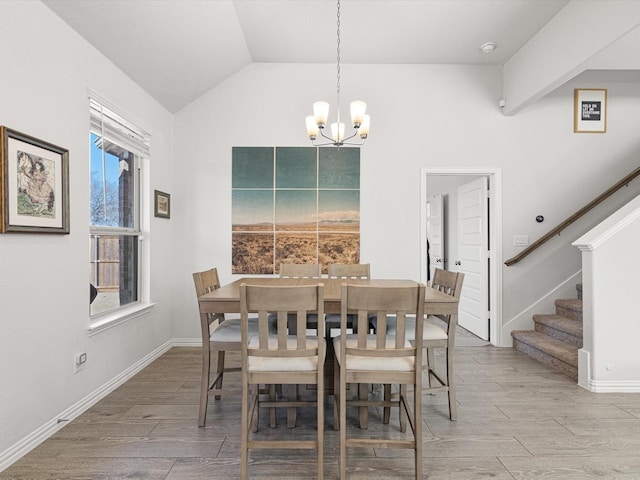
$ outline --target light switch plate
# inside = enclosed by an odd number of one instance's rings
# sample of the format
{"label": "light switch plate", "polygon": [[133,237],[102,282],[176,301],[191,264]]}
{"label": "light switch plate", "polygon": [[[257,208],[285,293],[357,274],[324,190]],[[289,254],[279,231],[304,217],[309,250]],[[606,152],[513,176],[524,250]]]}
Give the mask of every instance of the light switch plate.
{"label": "light switch plate", "polygon": [[516,246],[528,246],[529,244],[529,239],[528,235],[514,235],[513,240],[513,245]]}

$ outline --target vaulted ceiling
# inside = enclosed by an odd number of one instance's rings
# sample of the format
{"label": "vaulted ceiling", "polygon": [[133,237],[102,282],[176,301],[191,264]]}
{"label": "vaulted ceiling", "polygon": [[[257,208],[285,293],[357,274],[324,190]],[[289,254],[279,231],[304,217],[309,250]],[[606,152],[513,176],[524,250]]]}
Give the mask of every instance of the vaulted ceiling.
{"label": "vaulted ceiling", "polygon": [[[337,4],[331,0],[42,0],[53,11],[170,111],[175,112],[251,63],[336,63]],[[517,54],[569,4],[571,0],[342,0],[340,11],[341,63],[377,64],[481,64],[504,65]],[[480,46],[490,40],[498,45],[492,54],[482,53]]]}

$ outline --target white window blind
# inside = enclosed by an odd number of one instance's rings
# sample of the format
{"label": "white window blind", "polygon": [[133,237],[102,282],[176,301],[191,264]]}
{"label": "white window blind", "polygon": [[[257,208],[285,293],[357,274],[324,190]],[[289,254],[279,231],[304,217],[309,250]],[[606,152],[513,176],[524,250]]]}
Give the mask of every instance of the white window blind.
{"label": "white window blind", "polygon": [[151,135],[150,130],[137,121],[129,118],[126,114],[119,112],[117,108],[109,104],[94,93],[90,91],[89,95],[90,107],[90,120],[91,130],[105,139],[118,144],[128,149],[135,154],[146,157],[150,157],[150,141]]}

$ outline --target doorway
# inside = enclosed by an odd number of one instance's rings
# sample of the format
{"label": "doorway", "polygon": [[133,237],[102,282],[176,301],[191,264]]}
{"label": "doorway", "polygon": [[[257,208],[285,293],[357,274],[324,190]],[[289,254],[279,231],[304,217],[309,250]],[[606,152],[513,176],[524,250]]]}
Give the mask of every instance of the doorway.
{"label": "doorway", "polygon": [[[470,322],[471,329],[476,328],[480,338],[488,338],[492,345],[501,345],[501,236],[501,169],[431,169],[423,168],[421,178],[421,281],[426,283],[428,275],[428,234],[432,212],[432,203],[443,204],[441,224],[436,231],[439,251],[438,266],[448,270],[465,272],[465,282],[463,289],[459,319],[461,323]],[[464,208],[464,195],[468,194],[470,185],[481,185],[485,183],[488,191],[481,207],[486,215],[483,220],[474,218],[474,223],[481,224],[482,231],[477,238],[479,243],[471,248],[461,239],[465,234],[465,225],[458,218],[460,208]],[[472,251],[480,253],[481,258],[470,261],[467,254]],[[479,310],[484,317],[479,319],[473,314]],[[474,192],[472,206],[479,194]],[[474,262],[482,267],[474,266]]]}

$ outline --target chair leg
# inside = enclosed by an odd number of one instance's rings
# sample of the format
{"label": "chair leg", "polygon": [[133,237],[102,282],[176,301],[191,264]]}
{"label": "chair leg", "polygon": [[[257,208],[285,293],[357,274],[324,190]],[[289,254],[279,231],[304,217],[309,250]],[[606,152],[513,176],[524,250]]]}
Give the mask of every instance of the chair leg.
{"label": "chair leg", "polygon": [[[415,384],[414,385],[414,407],[413,411],[414,425],[415,455],[415,480],[423,480],[422,437],[422,388]],[[421,374],[418,370],[417,375]]]}
{"label": "chair leg", "polygon": [[399,416],[400,430],[402,433],[406,432],[407,422],[407,413],[402,403],[402,398],[406,399],[407,389],[407,384],[400,384],[399,387],[400,391],[399,412]]}
{"label": "chair leg", "polygon": [[434,354],[433,349],[426,349],[427,369],[427,381],[428,387],[432,387],[431,371],[435,368],[435,358]]}
{"label": "chair leg", "polygon": [[201,427],[205,426],[207,409],[210,377],[210,353],[208,345],[203,346],[202,357],[202,365],[200,397],[199,414],[198,426]]}
{"label": "chair leg", "polygon": [[447,357],[446,363],[447,365],[447,369],[446,376],[447,374],[448,395],[450,415],[450,420],[454,421],[457,420],[457,407],[455,391],[455,383],[454,360],[454,355],[455,353],[453,348],[448,348],[446,353]]}
{"label": "chair leg", "polygon": [[339,476],[340,480],[346,480],[346,443],[347,439],[346,412],[346,381],[340,379],[339,396],[339,412],[340,434],[340,447],[339,470]]}
{"label": "chair leg", "polygon": [[341,397],[340,392],[340,383],[339,379],[340,367],[338,363],[336,358],[334,357],[333,381],[334,387],[333,391],[334,393],[333,410],[333,414],[334,430],[340,430],[339,410],[340,411],[339,407],[340,403],[339,402]]}
{"label": "chair leg", "polygon": [[260,393],[259,390],[259,386],[249,385],[249,401],[252,407],[249,411],[250,419],[250,431],[254,433],[258,431],[259,417],[259,397]]}
{"label": "chair leg", "polygon": [[[359,407],[359,411],[360,429],[368,429],[368,406],[363,406]],[[368,397],[368,384],[358,384],[358,399],[367,401]]]}
{"label": "chair leg", "polygon": [[323,480],[324,476],[324,447],[324,398],[325,394],[324,389],[324,373],[323,368],[321,365],[318,370],[317,391],[317,401],[316,399],[317,415],[317,472],[318,480]]}
{"label": "chair leg", "polygon": [[[383,422],[384,424],[388,424],[390,423],[390,419],[391,407],[386,405],[383,409]],[[385,384],[384,387],[384,400],[386,401],[390,401],[391,399],[391,384]]]}
{"label": "chair leg", "polygon": [[[289,407],[287,413],[287,428],[295,428],[297,419],[297,407]],[[299,399],[298,390],[298,385],[292,383],[289,387],[289,401],[296,401]]]}
{"label": "chair leg", "polygon": [[[275,407],[269,407],[269,422],[271,428],[277,428],[277,411]],[[269,401],[273,403],[276,399],[277,394],[278,386],[274,385],[269,385],[268,390],[269,388]],[[282,385],[279,385],[280,389],[282,388]]]}
{"label": "chair leg", "polygon": [[[225,361],[225,352],[225,350],[218,351],[217,366],[217,377],[216,384],[212,387],[217,389],[221,389],[223,384],[224,367]],[[221,396],[219,395],[215,395],[215,400],[220,400]]]}
{"label": "chair leg", "polygon": [[249,385],[243,382],[242,391],[242,401],[241,406],[242,410],[241,423],[241,465],[240,476],[241,480],[247,480],[248,476],[248,448],[249,426],[249,419],[252,407],[250,404]]}

